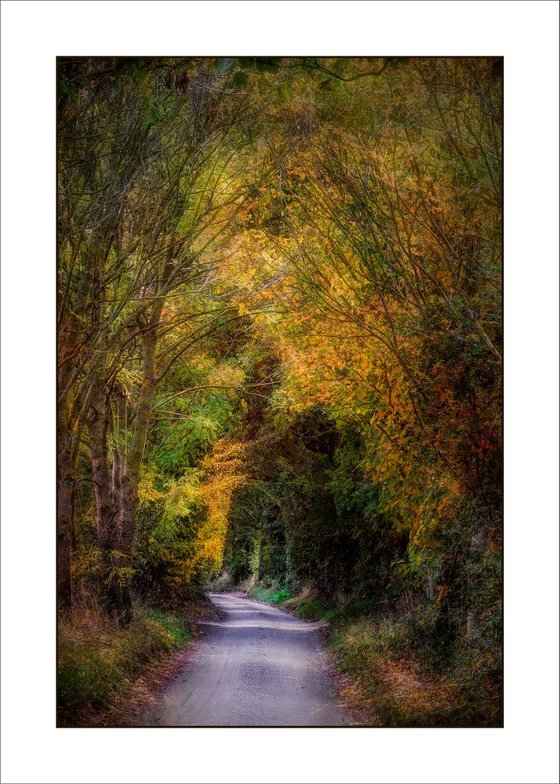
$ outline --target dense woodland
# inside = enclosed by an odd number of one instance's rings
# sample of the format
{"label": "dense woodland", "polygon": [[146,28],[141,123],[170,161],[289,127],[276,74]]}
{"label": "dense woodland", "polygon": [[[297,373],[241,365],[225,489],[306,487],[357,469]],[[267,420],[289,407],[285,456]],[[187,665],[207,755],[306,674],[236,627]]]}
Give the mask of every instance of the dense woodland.
{"label": "dense woodland", "polygon": [[[62,58],[58,64],[58,590],[62,665],[68,698],[88,623],[106,624],[104,634],[126,635],[143,612],[161,620],[199,596],[207,585],[268,588],[284,597],[306,595],[308,604],[339,617],[338,645],[351,633],[355,651],[391,659],[406,662],[451,687],[444,724],[501,723],[502,381],[501,309],[502,229],[502,63],[500,58],[270,59],[233,58]],[[418,719],[388,715],[386,723],[430,723],[417,704]]]}

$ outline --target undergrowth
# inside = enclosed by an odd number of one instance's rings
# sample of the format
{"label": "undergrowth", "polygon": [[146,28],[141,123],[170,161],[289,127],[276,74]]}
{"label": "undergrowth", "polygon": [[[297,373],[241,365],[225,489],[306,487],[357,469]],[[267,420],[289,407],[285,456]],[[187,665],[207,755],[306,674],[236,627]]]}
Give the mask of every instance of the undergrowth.
{"label": "undergrowth", "polygon": [[85,722],[88,712],[110,708],[140,674],[148,663],[186,646],[191,636],[187,622],[178,615],[157,610],[137,608],[131,623],[125,627],[120,627],[102,616],[92,613],[83,615],[72,624],[65,620],[59,621],[58,638],[58,725],[63,726],[78,726]]}
{"label": "undergrowth", "polygon": [[437,659],[427,645],[420,647],[412,637],[415,625],[409,618],[399,619],[388,617],[366,616],[337,623],[331,629],[331,644],[340,670],[348,674],[353,682],[348,691],[348,700],[373,721],[377,718],[381,726],[464,727],[481,727],[500,726],[501,716],[498,684],[494,683],[492,671],[472,651],[458,650],[449,665],[442,667],[437,666]]}
{"label": "undergrowth", "polygon": [[251,596],[259,601],[267,602],[273,604],[280,604],[291,598],[291,592],[286,588],[274,584],[267,586],[260,584],[256,584],[247,591]]}
{"label": "undergrowth", "polygon": [[294,596],[287,589],[276,586],[264,587],[257,584],[249,591],[254,598],[279,605],[307,620],[325,620],[329,623],[328,642],[339,671],[346,676],[342,692],[343,699],[359,718],[356,723],[379,726],[409,727],[482,727],[501,726],[500,684],[497,679],[500,668],[492,665],[496,657],[476,649],[475,644],[459,646],[444,667],[436,641],[431,610],[420,605],[407,613],[399,616],[389,614],[385,605],[372,600],[365,600],[341,606],[326,600],[310,589],[305,589]]}

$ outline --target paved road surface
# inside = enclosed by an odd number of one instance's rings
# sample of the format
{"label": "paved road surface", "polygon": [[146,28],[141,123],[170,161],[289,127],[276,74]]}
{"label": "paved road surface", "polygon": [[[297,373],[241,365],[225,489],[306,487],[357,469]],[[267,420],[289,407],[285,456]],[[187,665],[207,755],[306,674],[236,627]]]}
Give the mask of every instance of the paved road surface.
{"label": "paved road surface", "polygon": [[138,723],[153,726],[338,726],[351,723],[337,704],[336,688],[329,674],[327,660],[316,624],[305,622],[268,605],[229,594],[216,593],[209,596],[225,613],[224,621],[204,623],[202,641],[193,658],[163,693],[161,699],[147,710]]}

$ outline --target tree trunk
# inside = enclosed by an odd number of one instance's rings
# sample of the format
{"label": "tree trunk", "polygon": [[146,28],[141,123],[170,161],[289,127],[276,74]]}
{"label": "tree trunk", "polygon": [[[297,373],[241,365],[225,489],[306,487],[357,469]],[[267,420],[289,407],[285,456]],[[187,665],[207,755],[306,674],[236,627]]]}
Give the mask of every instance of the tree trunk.
{"label": "tree trunk", "polygon": [[70,611],[72,607],[73,596],[72,585],[72,546],[74,515],[74,502],[75,488],[74,461],[72,452],[68,447],[59,453],[57,471],[58,475],[57,500],[57,600],[59,608],[64,611]]}
{"label": "tree trunk", "polygon": [[102,384],[97,384],[92,394],[90,410],[89,426],[92,473],[96,505],[96,525],[98,540],[101,547],[105,549],[110,549],[114,541],[114,533],[116,510],[113,493],[113,479],[108,459],[107,433],[108,429],[108,399]]}
{"label": "tree trunk", "polygon": [[[140,388],[136,413],[135,427],[126,462],[121,475],[121,488],[119,508],[119,549],[126,557],[124,566],[131,566],[134,549],[134,543],[138,502],[138,490],[141,468],[151,415],[156,375],[156,353],[158,336],[157,332],[164,300],[154,303],[150,320],[143,339],[144,359],[142,383]],[[121,601],[124,622],[128,622],[132,615],[132,600],[129,582],[123,581]]]}
{"label": "tree trunk", "polygon": [[142,461],[148,432],[155,379],[155,359],[157,339],[154,329],[144,338],[144,366],[142,383],[139,394],[134,433],[128,452],[128,458],[122,476],[121,499],[119,514],[119,541],[121,550],[126,553],[131,552],[134,539],[138,489]]}
{"label": "tree trunk", "polygon": [[[79,418],[76,412],[76,401],[70,406],[67,394],[63,394],[58,400],[57,425],[57,600],[59,609],[65,612],[71,611],[73,602],[72,566],[76,491],[76,465],[80,436]],[[59,371],[57,381],[59,394],[65,387],[68,381],[70,369],[69,364],[63,362]],[[67,347],[67,342],[62,345]]]}

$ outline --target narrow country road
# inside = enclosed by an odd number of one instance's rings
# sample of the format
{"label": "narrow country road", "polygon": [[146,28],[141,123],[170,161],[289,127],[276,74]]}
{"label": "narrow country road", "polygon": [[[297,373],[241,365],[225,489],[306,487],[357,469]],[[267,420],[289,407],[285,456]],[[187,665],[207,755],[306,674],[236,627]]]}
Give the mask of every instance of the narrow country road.
{"label": "narrow country road", "polygon": [[212,593],[209,598],[225,612],[224,621],[204,623],[202,640],[193,658],[166,689],[159,700],[144,713],[138,724],[145,726],[339,726],[351,723],[338,705],[336,687],[328,671],[328,663],[316,624],[305,622],[268,605],[229,594]]}

